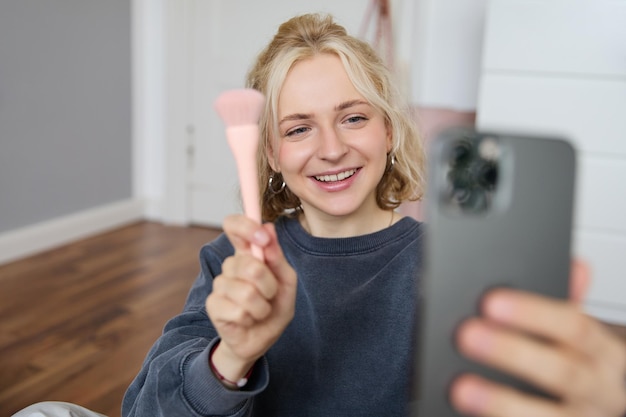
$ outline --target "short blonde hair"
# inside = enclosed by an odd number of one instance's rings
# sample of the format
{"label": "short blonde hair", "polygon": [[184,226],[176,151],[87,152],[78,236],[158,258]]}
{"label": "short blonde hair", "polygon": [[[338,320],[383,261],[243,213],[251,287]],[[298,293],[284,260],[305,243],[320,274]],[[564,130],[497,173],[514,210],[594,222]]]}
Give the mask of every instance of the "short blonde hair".
{"label": "short blonde hair", "polygon": [[[392,135],[392,149],[388,158],[388,166],[376,189],[376,200],[379,207],[386,209],[396,208],[404,201],[419,200],[423,196],[425,159],[423,145],[409,109],[394,86],[390,73],[379,56],[369,44],[347,34],[345,28],[334,22],[331,15],[307,14],[292,18],[281,25],[273,39],[260,54],[248,74],[247,87],[256,89],[266,95],[267,103],[260,119],[260,142],[258,160],[262,215],[264,221],[271,221],[300,207],[299,198],[287,188],[279,192],[270,189],[269,180],[274,174],[274,180],[282,182],[282,177],[273,172],[268,160],[268,151],[273,150],[272,139],[278,132],[277,108],[279,95],[288,72],[298,62],[323,53],[334,54],[340,58],[349,77],[358,92],[374,107],[382,113]],[[395,163],[391,167],[391,156],[395,157]]]}

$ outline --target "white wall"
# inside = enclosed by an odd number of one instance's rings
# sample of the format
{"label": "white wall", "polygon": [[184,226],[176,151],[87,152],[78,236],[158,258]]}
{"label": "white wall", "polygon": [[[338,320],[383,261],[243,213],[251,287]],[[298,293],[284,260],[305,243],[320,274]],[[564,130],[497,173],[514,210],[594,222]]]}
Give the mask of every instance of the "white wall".
{"label": "white wall", "polygon": [[440,108],[461,111],[475,111],[477,102],[478,87],[481,65],[481,56],[486,0],[417,0],[412,22],[406,22],[404,27],[412,23],[413,31],[412,35],[411,76],[411,97],[414,104],[421,107]]}

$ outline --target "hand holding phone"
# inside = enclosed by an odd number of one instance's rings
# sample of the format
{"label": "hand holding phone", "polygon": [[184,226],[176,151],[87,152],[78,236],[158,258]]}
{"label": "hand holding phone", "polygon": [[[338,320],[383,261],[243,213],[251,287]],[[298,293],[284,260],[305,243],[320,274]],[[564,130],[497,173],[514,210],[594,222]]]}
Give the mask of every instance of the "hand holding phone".
{"label": "hand holding phone", "polygon": [[492,289],[500,287],[514,288],[562,299],[567,298],[570,261],[570,247],[575,170],[575,151],[565,140],[554,138],[542,138],[496,133],[483,133],[468,129],[451,129],[439,136],[432,146],[429,161],[429,192],[427,196],[425,271],[421,289],[416,368],[415,406],[414,415],[421,417],[443,417],[460,415],[450,405],[448,396],[450,384],[459,374],[474,373],[534,394],[548,395],[525,382],[470,360],[458,353],[454,340],[457,327],[466,319],[481,314],[480,305],[483,295]]}

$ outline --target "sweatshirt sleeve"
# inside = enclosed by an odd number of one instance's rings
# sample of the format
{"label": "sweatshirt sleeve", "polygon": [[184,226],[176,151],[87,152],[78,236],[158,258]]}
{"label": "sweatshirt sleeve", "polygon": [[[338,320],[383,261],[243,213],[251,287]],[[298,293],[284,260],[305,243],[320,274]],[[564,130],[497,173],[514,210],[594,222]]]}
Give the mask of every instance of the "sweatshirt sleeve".
{"label": "sweatshirt sleeve", "polygon": [[211,348],[219,339],[217,333],[209,319],[205,309],[205,301],[212,288],[212,278],[220,273],[222,260],[232,253],[232,248],[223,234],[217,240],[203,248],[200,255],[201,271],[190,291],[183,312],[169,321],[166,325],[162,334],[149,351],[140,371],[126,392],[122,406],[122,416],[127,417],[148,417],[184,415],[193,416],[249,416],[254,396],[263,391],[268,384],[269,376],[266,358],[262,358],[256,363],[248,383],[242,390],[229,390],[215,376],[210,369],[208,359]]}

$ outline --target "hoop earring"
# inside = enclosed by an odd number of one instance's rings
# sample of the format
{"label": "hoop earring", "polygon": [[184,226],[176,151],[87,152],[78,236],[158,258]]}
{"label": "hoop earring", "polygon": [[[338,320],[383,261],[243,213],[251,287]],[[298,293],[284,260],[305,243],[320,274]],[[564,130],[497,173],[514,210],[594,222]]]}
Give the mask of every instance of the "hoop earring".
{"label": "hoop earring", "polygon": [[395,154],[391,154],[389,160],[389,164],[387,170],[388,172],[393,170],[394,166],[396,162]]}
{"label": "hoop earring", "polygon": [[274,184],[274,177],[275,173],[273,173],[269,176],[268,183],[268,188],[272,194],[278,194],[282,192],[286,188],[286,184],[283,180],[278,189]]}

